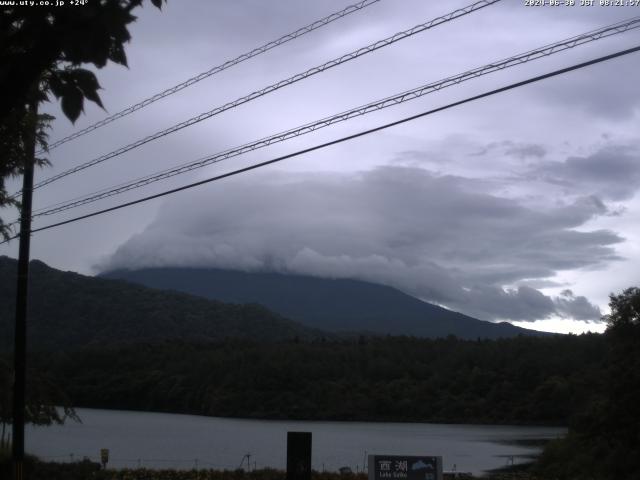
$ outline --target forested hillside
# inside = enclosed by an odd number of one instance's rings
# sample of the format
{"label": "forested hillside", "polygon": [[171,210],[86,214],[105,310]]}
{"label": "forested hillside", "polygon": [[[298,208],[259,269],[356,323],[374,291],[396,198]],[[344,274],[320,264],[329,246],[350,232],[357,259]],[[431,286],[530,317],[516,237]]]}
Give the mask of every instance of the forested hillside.
{"label": "forested hillside", "polygon": [[[28,333],[29,349],[44,350],[69,349],[87,345],[104,345],[118,343],[155,342],[166,340],[214,341],[232,337],[265,341],[276,341],[291,338],[315,338],[326,335],[288,320],[258,305],[236,305],[222,303],[180,293],[155,290],[121,281],[101,279],[53,269],[38,261],[31,261]],[[0,349],[10,348],[13,340],[12,330],[14,319],[16,260],[0,256]]]}
{"label": "forested hillside", "polygon": [[197,344],[174,342],[158,345],[88,349],[68,353],[35,357],[34,364],[49,372],[69,395],[75,406],[188,413],[231,417],[441,422],[566,424],[569,416],[601,389],[604,345],[601,334],[542,338],[520,338],[491,341],[465,341],[452,338],[435,340],[403,338],[362,338],[358,341],[263,343],[232,341],[213,344]]}

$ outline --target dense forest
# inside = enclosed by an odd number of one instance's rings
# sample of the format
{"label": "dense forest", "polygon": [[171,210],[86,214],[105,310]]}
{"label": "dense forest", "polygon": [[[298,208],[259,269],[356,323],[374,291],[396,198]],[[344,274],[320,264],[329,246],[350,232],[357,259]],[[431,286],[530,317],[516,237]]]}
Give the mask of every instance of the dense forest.
{"label": "dense forest", "polygon": [[180,342],[103,348],[87,348],[71,352],[34,355],[32,365],[48,373],[67,394],[75,406],[187,413],[231,417],[442,422],[566,424],[571,413],[603,388],[603,360],[605,346],[601,335],[537,337],[496,340],[465,341],[451,338],[435,340],[394,337],[332,342],[328,341],[271,343],[236,341],[197,344]]}
{"label": "dense forest", "polygon": [[610,303],[611,314],[607,316],[608,328],[603,338],[606,346],[604,360],[605,366],[602,390],[591,393],[585,405],[575,407],[570,422],[569,434],[564,438],[554,441],[546,447],[536,467],[546,478],[571,479],[598,479],[637,480],[640,476],[640,373],[640,288],[633,287],[617,295],[612,295]]}

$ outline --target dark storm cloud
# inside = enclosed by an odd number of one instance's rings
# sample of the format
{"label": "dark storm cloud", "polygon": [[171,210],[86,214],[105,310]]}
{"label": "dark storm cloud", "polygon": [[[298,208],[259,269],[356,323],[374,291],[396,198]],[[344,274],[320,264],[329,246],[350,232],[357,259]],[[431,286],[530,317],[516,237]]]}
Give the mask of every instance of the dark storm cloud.
{"label": "dark storm cloud", "polygon": [[556,313],[553,299],[532,288],[523,286],[512,290],[506,290],[490,286],[478,286],[465,292],[464,297],[455,305],[460,308],[473,305],[478,311],[490,316],[491,312],[493,317],[527,321],[545,318]]}
{"label": "dark storm cloud", "polygon": [[262,174],[219,183],[216,188],[188,195],[166,204],[156,220],[145,230],[120,246],[102,269],[176,265],[205,265],[254,271],[271,270],[329,277],[350,277],[391,285],[418,297],[488,319],[534,320],[555,316],[598,319],[599,311],[582,297],[551,298],[526,285],[513,289],[502,288],[524,280],[545,279],[564,269],[595,268],[618,257],[611,246],[623,240],[612,232],[601,230],[581,232],[572,229],[602,214],[605,207],[595,199],[586,196],[572,203],[543,211],[536,211],[510,199],[468,190],[459,177],[435,175],[424,169],[407,167],[382,167],[356,174]]}
{"label": "dark storm cloud", "polygon": [[541,158],[545,156],[547,152],[547,148],[540,144],[524,143],[519,143],[511,141],[504,141],[500,142],[494,142],[489,144],[477,152],[471,154],[474,156],[484,156],[493,153],[499,153],[512,156],[521,159],[525,159],[530,157],[537,158]]}
{"label": "dark storm cloud", "polygon": [[559,296],[554,297],[545,295],[538,290],[528,286],[523,286],[513,289],[505,289],[492,286],[478,286],[464,292],[464,296],[460,300],[453,302],[452,306],[456,309],[465,310],[472,308],[479,317],[510,319],[524,321],[534,321],[552,316],[585,321],[598,321],[602,315],[600,308],[592,304],[583,296],[574,296],[570,290],[566,290]]}
{"label": "dark storm cloud", "polygon": [[546,148],[541,145],[533,144],[515,144],[511,142],[507,142],[505,154],[515,156],[522,159],[530,157],[541,158],[545,156],[547,152]]}
{"label": "dark storm cloud", "polygon": [[570,317],[579,320],[592,320],[595,316],[600,317],[601,313],[599,309],[590,304],[586,297],[582,296],[575,296],[571,290],[567,289],[562,292],[560,297],[556,298],[556,305],[558,310],[562,316]]}
{"label": "dark storm cloud", "polygon": [[584,156],[572,156],[561,162],[549,162],[540,164],[531,171],[528,178],[535,178],[564,187],[568,190],[584,192],[588,191],[601,198],[617,201],[628,200],[640,189],[640,151],[637,146],[629,145],[615,145],[602,148],[592,154]]}

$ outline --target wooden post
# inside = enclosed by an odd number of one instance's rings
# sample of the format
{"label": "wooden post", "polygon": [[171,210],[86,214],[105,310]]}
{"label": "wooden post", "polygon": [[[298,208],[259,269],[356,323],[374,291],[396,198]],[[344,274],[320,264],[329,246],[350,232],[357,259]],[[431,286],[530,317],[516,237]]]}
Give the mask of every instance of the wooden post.
{"label": "wooden post", "polygon": [[312,436],[311,432],[287,432],[287,465],[286,480],[311,480],[311,456]]}
{"label": "wooden post", "polygon": [[14,381],[13,390],[12,457],[14,469],[14,480],[23,480],[24,458],[25,393],[26,387],[26,328],[29,270],[31,226],[33,184],[35,153],[35,138],[37,126],[37,103],[33,100],[29,105],[27,112],[29,120],[33,122],[33,130],[25,139],[25,147],[26,159],[24,167],[20,224],[19,252],[16,297],[15,320],[14,365]]}

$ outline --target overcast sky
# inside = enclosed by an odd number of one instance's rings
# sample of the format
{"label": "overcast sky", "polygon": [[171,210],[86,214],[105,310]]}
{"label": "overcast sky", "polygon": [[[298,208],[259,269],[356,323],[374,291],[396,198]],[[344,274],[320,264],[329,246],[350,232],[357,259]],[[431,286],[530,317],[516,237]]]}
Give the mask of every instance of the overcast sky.
{"label": "overcast sky", "polygon": [[[453,109],[255,171],[130,208],[33,235],[32,256],[58,268],[92,274],[106,269],[157,266],[211,266],[248,270],[267,270],[366,280],[390,285],[421,298],[487,321],[507,320],[529,328],[567,332],[602,331],[609,294],[637,284],[640,255],[640,141],[638,134],[640,95],[639,53]],[[635,7],[526,7],[522,0],[506,0],[332,69],[35,191],[37,209],[252,141],[405,90],[640,14]],[[128,47],[129,69],[111,65],[98,72],[105,107],[111,113],[355,2],[351,0],[219,0],[170,0],[161,13],[147,3],[131,31],[133,39]],[[37,171],[36,182],[287,77],[470,3],[465,1],[383,0],[372,6],[213,77],[51,152],[53,167]],[[640,44],[640,29],[458,85],[424,97],[85,207],[35,221],[34,228],[268,159],[408,116],[551,70]],[[45,108],[57,117],[51,136],[52,142],[104,117],[105,113],[91,104],[73,127],[54,103]],[[17,242],[0,247],[0,254],[17,257]],[[4,210],[3,217],[12,220],[16,213]]]}

